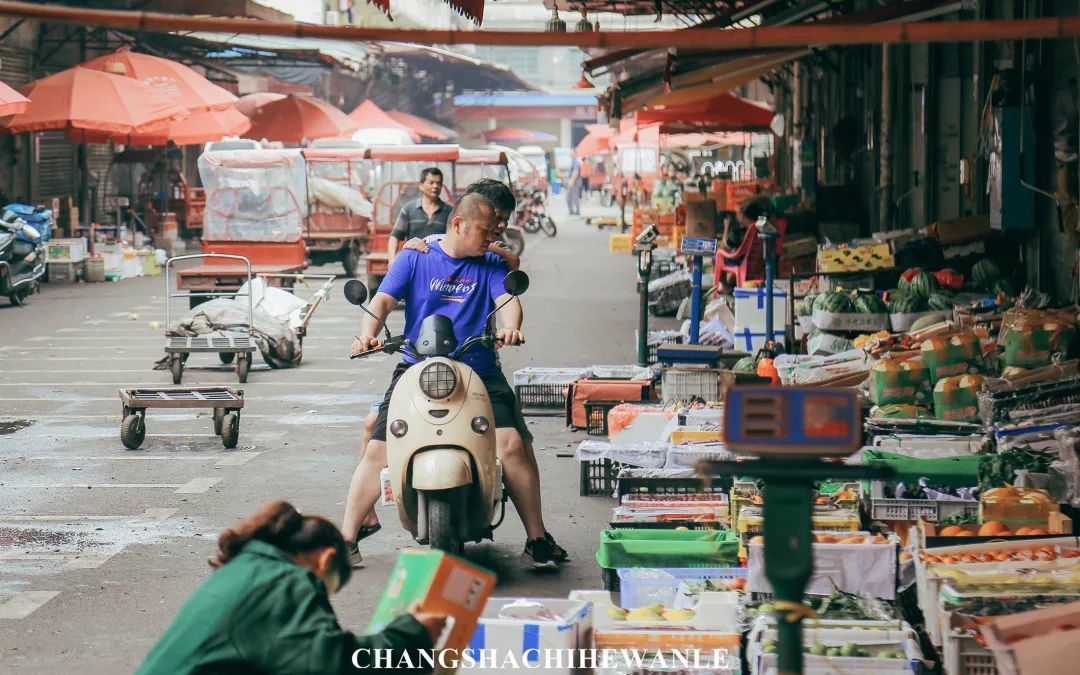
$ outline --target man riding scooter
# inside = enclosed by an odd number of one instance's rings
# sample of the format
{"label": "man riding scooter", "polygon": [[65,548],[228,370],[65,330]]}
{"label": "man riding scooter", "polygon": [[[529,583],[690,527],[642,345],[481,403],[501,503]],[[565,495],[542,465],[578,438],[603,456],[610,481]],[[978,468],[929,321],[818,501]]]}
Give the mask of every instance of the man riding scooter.
{"label": "man riding scooter", "polygon": [[[365,320],[362,332],[353,346],[353,355],[379,347],[377,336],[381,323],[400,300],[406,300],[405,337],[416,344],[423,320],[438,313],[451,319],[456,335],[467,336],[484,334],[488,315],[499,305],[503,326],[494,337],[504,345],[517,345],[524,341],[520,330],[522,315],[520,301],[512,300],[503,284],[507,270],[504,262],[488,252],[496,226],[495,210],[490,201],[478,194],[468,194],[455,207],[444,239],[430,244],[428,254],[408,249],[398,257],[368,308],[374,317]],[[496,431],[496,453],[503,467],[507,489],[528,534],[524,555],[537,567],[554,567],[563,554],[543,526],[538,473],[526,449],[529,434],[515,397],[499,367],[493,349],[480,345],[459,356],[461,362],[471,367],[482,380],[490,400]],[[343,529],[346,539],[358,543],[351,552],[354,562],[360,562],[359,541],[375,531],[377,527],[361,527],[361,521],[378,500],[381,490],[379,473],[387,465],[386,438],[389,397],[400,377],[417,359],[408,355],[395,371],[388,394],[380,406],[379,419],[350,486]]]}

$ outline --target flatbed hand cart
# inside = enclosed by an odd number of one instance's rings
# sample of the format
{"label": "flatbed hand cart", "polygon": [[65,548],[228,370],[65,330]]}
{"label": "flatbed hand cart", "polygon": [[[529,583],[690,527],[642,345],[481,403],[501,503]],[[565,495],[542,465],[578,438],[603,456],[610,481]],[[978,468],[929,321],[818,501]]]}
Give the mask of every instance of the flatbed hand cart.
{"label": "flatbed hand cart", "polygon": [[123,407],[123,417],[121,425],[121,440],[125,447],[132,450],[139,448],[146,436],[145,416],[148,408],[178,409],[183,408],[212,408],[214,429],[226,449],[236,448],[239,436],[240,411],[244,406],[244,391],[220,386],[202,386],[196,387],[150,388],[121,389],[119,394]]}
{"label": "flatbed hand cart", "polygon": [[[178,386],[182,380],[184,365],[190,354],[213,352],[218,354],[221,362],[227,364],[236,358],[236,372],[240,383],[246,383],[256,346],[252,333],[253,319],[253,310],[251,289],[252,267],[249,259],[238,255],[214,253],[184,255],[168,259],[165,266],[166,304],[166,314],[165,318],[166,334],[165,352],[169,357],[173,383]],[[171,299],[179,297],[196,298],[230,297],[234,298],[247,296],[247,324],[232,329],[196,336],[175,336],[167,334],[173,325],[171,318]],[[174,290],[172,273],[175,263],[187,260],[203,260],[212,258],[238,263],[229,267],[241,267],[245,273],[248,291],[242,294],[239,290],[211,291],[188,290],[184,292]]]}

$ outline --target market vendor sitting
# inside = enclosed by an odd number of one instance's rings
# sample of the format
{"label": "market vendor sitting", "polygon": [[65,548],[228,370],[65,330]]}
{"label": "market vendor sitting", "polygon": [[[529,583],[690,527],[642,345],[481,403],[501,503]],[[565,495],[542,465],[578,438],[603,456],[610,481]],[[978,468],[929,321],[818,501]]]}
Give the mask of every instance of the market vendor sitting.
{"label": "market vendor sitting", "polygon": [[351,574],[346,543],[339,530],[323,517],[302,514],[286,501],[274,501],[225,531],[219,536],[217,553],[208,561],[215,570],[192,594],[136,672],[141,675],[199,673],[343,673],[373,667],[375,649],[409,654],[412,663],[422,663],[418,652],[431,649],[446,623],[446,617],[414,610],[395,619],[380,633],[362,637],[340,627],[328,598],[347,583]]}
{"label": "market vendor sitting", "polygon": [[[755,195],[744,200],[735,214],[725,214],[720,243],[722,249],[718,253],[718,263],[715,269],[717,291],[733,288],[744,280],[737,279],[734,270],[742,265],[746,256],[763,257],[758,250],[748,250],[757,243],[756,223],[761,216],[770,216],[771,208],[769,198],[764,195]],[[758,278],[757,272],[753,272],[753,277]]]}

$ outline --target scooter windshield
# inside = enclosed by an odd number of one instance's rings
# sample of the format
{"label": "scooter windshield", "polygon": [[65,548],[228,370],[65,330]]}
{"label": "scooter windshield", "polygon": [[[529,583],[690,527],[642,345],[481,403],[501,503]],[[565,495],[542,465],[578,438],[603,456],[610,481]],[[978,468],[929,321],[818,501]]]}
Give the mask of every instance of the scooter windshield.
{"label": "scooter windshield", "polygon": [[449,317],[441,314],[436,314],[426,317],[421,324],[416,343],[416,352],[421,356],[426,357],[447,356],[454,352],[458,343],[452,321]]}

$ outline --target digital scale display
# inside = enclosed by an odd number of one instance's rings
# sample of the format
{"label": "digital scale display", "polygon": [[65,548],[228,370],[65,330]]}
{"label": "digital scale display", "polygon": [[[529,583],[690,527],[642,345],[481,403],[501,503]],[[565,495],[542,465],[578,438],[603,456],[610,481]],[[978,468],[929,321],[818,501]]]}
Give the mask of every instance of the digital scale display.
{"label": "digital scale display", "polygon": [[796,455],[837,455],[853,452],[862,446],[861,404],[857,393],[851,390],[804,387],[737,387],[728,391],[725,401],[725,445],[733,451],[755,454]]}
{"label": "digital scale display", "polygon": [[688,255],[715,255],[717,250],[717,241],[715,238],[711,239],[703,238],[685,238],[681,240],[680,249],[681,253]]}

